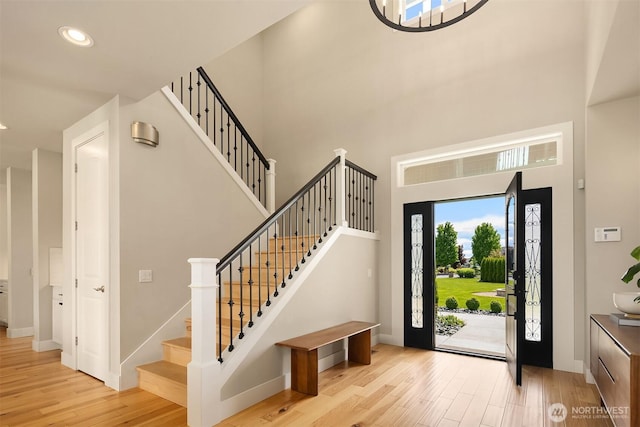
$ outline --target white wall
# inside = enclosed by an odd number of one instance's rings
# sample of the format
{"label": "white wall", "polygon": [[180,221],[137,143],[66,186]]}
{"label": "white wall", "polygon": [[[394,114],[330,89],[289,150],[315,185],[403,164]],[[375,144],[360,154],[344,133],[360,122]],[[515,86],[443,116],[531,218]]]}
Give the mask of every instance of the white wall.
{"label": "white wall", "polygon": [[49,284],[49,249],[62,247],[62,154],[39,149],[35,149],[32,154],[32,208],[33,224],[33,283],[34,337],[33,348],[37,351],[44,351],[56,347],[52,342],[52,290]]}
{"label": "white wall", "polygon": [[[203,66],[213,82],[259,148],[263,151],[263,111],[262,96],[263,80],[262,35],[258,34],[230,51]],[[267,153],[263,153],[267,158],[271,157]]]}
{"label": "white wall", "polygon": [[[638,96],[589,107],[587,111],[587,140],[586,163],[587,170],[586,183],[586,240],[587,260],[586,267],[587,275],[586,322],[589,314],[596,313],[605,314],[617,312],[612,301],[612,293],[618,291],[640,291],[634,284],[626,285],[619,279],[634,261],[628,253],[640,243],[640,163],[640,98]],[[622,240],[618,242],[594,243],[594,227],[620,226],[622,230]]]}
{"label": "white wall", "polygon": [[[117,258],[120,264],[120,303],[121,347],[119,357],[123,360],[190,299],[190,266],[186,259],[194,257],[206,257],[221,258],[262,221],[265,217],[243,193],[229,174],[216,160],[161,92],[157,92],[140,102],[120,107],[120,126],[119,182],[120,188],[120,251]],[[159,145],[155,148],[134,142],[130,136],[130,125],[134,120],[153,124],[159,131]],[[141,269],[153,271],[152,283],[138,283],[138,273]]]}
{"label": "white wall", "polygon": [[29,336],[33,334],[33,290],[31,273],[32,263],[31,193],[31,171],[13,168],[7,168],[8,232],[8,323],[7,336],[11,338],[23,336]]}
{"label": "white wall", "polygon": [[[264,132],[266,153],[278,159],[278,197],[292,192],[329,160],[330,149],[346,147],[348,158],[379,176],[376,186],[376,227],[381,231],[380,294],[381,333],[391,334],[394,314],[388,302],[394,298],[391,271],[391,212],[390,157],[568,121],[574,122],[574,178],[583,178],[584,132],[584,5],[580,2],[492,1],[468,19],[440,31],[424,34],[409,34],[390,31],[373,16],[366,2],[317,2],[299,11],[263,33],[264,83]],[[583,250],[579,240],[583,229],[583,195],[575,189],[570,196],[576,213],[567,225],[575,229],[575,263],[565,267],[576,270],[575,306],[583,307]],[[540,22],[532,16],[544,17],[545,30],[540,32]],[[583,346],[575,345],[576,358],[580,360]]]}

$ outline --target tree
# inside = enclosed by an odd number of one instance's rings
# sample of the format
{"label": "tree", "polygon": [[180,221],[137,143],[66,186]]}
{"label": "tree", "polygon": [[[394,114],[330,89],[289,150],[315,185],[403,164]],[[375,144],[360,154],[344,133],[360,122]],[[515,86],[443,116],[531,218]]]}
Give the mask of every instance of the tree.
{"label": "tree", "polygon": [[472,251],[474,260],[479,264],[482,265],[482,260],[490,255],[493,250],[500,250],[500,236],[493,226],[488,223],[483,223],[476,227],[475,232],[472,238]]}
{"label": "tree", "polygon": [[457,232],[455,230],[453,226],[450,222],[445,222],[447,223],[438,225],[437,230],[437,234],[435,242],[436,250],[436,266],[446,266],[455,264],[458,260]]}
{"label": "tree", "polygon": [[458,260],[459,264],[464,265],[468,262],[466,261],[468,261],[464,255],[463,245],[458,245]]}

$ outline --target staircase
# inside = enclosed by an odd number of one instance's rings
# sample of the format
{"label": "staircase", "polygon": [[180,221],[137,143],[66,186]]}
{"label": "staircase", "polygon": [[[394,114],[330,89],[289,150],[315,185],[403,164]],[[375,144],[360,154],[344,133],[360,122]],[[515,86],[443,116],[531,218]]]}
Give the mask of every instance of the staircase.
{"label": "staircase", "polygon": [[[295,270],[297,261],[309,252],[302,247],[315,244],[323,239],[318,235],[270,238],[267,249],[253,253],[258,265],[242,271],[238,280],[224,282],[225,289],[231,289],[231,295],[226,298],[245,307],[251,307],[252,316],[237,317],[229,310],[223,310],[219,316],[221,327],[222,349],[228,348],[231,341],[231,334],[250,327],[249,322],[262,311],[261,302],[270,301],[282,284],[282,268],[286,271]],[[150,392],[184,407],[187,407],[187,366],[191,359],[191,318],[185,320],[185,336],[162,342],[164,359],[137,367],[139,384],[139,388]],[[273,267],[277,265],[278,271]]]}
{"label": "staircase", "polygon": [[[196,332],[193,337],[197,354],[192,354],[191,319],[187,319],[185,337],[163,341],[163,360],[137,367],[139,387],[182,406],[187,407],[187,367],[193,359],[188,374],[199,380],[189,386],[189,401],[196,402],[188,408],[188,417],[194,425],[211,425],[220,411],[220,369],[227,368],[224,375],[228,380],[242,359],[251,352],[251,344],[238,351],[239,355],[225,364],[225,360],[260,318],[268,313],[268,308],[334,229],[344,226],[368,232],[374,232],[374,185],[376,176],[347,160],[343,149],[335,150],[336,157],[276,211],[275,206],[273,161],[267,161],[201,67],[162,90],[208,147],[224,168],[228,168],[244,187],[272,214],[216,264],[210,259],[194,259],[202,268],[195,276],[192,262],[192,280],[197,277],[196,286],[192,288],[191,308]],[[256,331],[249,341],[260,339],[264,331]],[[268,320],[254,329],[269,328]],[[215,336],[215,351],[208,337]],[[206,283],[202,281],[206,262]],[[211,385],[203,390],[202,383]]]}

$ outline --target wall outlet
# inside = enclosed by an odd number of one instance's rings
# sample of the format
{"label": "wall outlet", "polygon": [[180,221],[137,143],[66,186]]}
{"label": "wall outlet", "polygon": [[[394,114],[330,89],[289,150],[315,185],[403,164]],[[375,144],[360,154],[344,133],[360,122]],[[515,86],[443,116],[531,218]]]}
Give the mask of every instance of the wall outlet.
{"label": "wall outlet", "polygon": [[152,270],[139,270],[139,283],[143,283],[152,282]]}

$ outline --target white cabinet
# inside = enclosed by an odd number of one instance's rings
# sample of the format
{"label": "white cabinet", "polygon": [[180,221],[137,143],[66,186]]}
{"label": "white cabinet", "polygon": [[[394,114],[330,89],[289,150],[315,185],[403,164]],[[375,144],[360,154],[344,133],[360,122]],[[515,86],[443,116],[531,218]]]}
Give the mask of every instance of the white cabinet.
{"label": "white cabinet", "polygon": [[53,290],[52,299],[52,341],[61,345],[62,345],[62,324],[63,302],[63,294],[61,286],[52,286]]}

